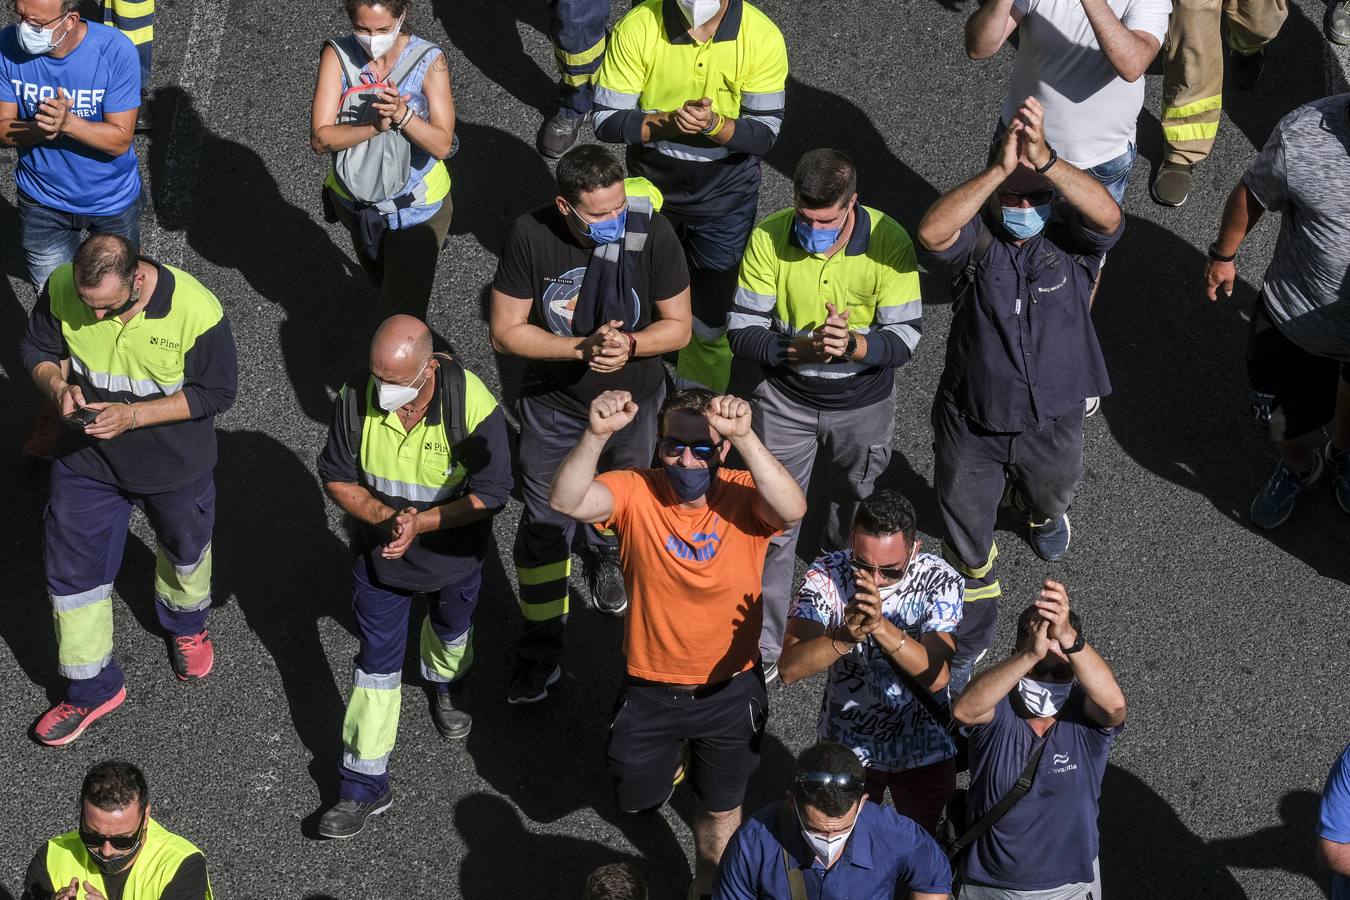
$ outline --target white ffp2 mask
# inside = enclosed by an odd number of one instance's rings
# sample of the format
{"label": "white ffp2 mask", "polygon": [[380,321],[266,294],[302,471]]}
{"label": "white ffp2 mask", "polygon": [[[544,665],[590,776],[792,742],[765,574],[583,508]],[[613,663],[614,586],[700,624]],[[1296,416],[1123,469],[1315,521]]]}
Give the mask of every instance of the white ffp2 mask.
{"label": "white ffp2 mask", "polygon": [[694,28],[701,27],[714,17],[720,9],[720,0],[676,0],[679,7]]}
{"label": "white ffp2 mask", "polygon": [[354,37],[372,59],[378,59],[388,52],[400,34],[403,21],[401,17],[389,34],[366,34],[354,33]]}

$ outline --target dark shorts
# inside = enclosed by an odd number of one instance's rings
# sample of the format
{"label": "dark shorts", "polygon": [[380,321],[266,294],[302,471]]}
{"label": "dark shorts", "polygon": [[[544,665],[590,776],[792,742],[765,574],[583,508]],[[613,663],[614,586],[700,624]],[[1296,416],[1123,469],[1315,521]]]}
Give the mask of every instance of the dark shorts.
{"label": "dark shorts", "polygon": [[1350,365],[1329,357],[1315,355],[1302,349],[1283,334],[1267,312],[1265,299],[1260,297],[1252,318],[1247,347],[1247,362],[1254,418],[1267,427],[1272,440],[1293,440],[1319,430],[1334,419],[1339,379],[1350,382]]}
{"label": "dark shorts", "polygon": [[607,750],[609,769],[614,778],[619,808],[634,813],[659,807],[671,794],[674,774],[680,763],[682,743],[689,743],[690,757],[687,776],[693,790],[710,812],[724,812],[742,805],[748,780],[758,765],[761,742],[768,713],[767,694],[761,670],[758,666],[718,685],[689,692],[629,679],[619,697],[612,722]]}

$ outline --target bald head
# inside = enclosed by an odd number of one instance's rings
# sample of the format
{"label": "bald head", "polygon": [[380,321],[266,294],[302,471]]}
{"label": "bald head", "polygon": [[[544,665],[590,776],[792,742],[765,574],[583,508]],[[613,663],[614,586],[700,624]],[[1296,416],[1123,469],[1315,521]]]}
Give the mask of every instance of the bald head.
{"label": "bald head", "polygon": [[433,351],[432,335],[426,324],[416,317],[400,314],[386,319],[377,330],[372,341],[370,356],[371,371],[383,381],[394,383],[406,383],[417,378],[431,359]]}

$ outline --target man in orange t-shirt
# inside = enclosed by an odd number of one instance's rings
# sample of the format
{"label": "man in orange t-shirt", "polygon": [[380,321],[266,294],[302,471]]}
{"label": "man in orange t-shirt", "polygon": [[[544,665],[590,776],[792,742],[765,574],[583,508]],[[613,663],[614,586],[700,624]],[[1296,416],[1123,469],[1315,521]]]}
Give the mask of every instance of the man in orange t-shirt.
{"label": "man in orange t-shirt", "polygon": [[[739,824],[746,785],[757,764],[768,707],[758,648],[762,617],[761,578],[769,538],[799,521],[807,505],[797,483],[751,431],[751,406],[744,400],[695,388],[670,394],[659,414],[658,468],[615,470],[596,477],[596,467],[609,436],[631,423],[639,408],[626,391],[605,391],[591,403],[587,431],[554,476],[549,505],[578,521],[614,527],[619,533],[620,558],[630,602],[625,624],[626,684],[611,728],[608,755],[621,809],[634,812],[656,809],[669,798],[684,743],[688,742],[690,783],[702,805],[692,823],[696,848],[695,895],[710,895],[721,853]],[[749,471],[724,469],[722,464],[734,446]]]}

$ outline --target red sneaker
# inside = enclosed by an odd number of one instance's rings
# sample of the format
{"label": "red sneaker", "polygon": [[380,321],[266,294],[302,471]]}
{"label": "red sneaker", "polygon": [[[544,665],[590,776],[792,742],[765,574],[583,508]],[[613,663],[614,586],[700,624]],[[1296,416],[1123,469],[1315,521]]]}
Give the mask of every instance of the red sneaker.
{"label": "red sneaker", "polygon": [[127,699],[124,686],[111,699],[96,707],[80,707],[63,700],[46,712],[38,721],[34,728],[35,737],[41,743],[48,746],[63,746],[76,740],[90,724],[122,704]]}
{"label": "red sneaker", "polygon": [[213,645],[206,629],[196,634],[171,636],[169,644],[171,662],[176,676],[180,681],[198,680],[205,677],[212,669],[214,660]]}

